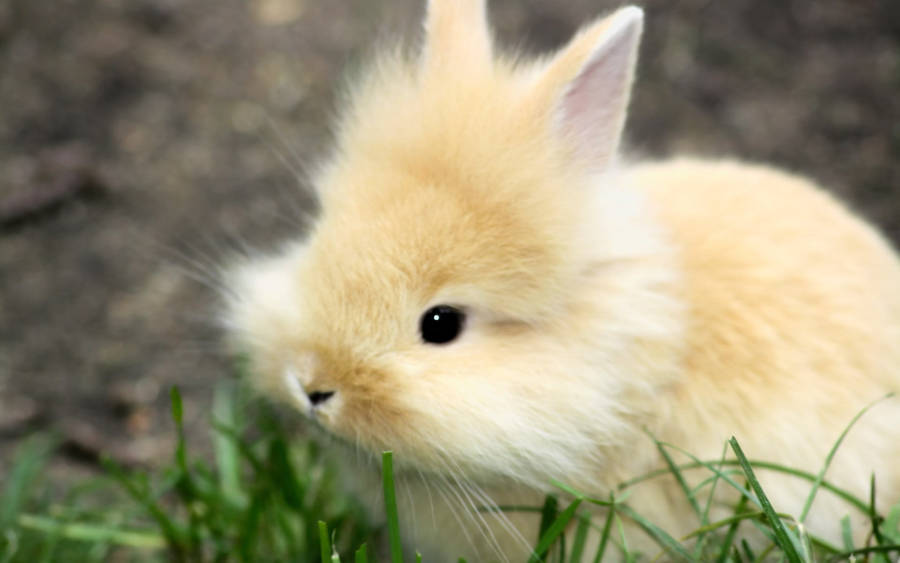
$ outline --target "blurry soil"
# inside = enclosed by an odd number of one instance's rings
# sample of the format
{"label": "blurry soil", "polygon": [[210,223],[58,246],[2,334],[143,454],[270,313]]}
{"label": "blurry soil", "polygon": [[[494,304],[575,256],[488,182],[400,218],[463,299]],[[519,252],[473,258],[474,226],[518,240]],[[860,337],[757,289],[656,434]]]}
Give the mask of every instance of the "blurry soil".
{"label": "blurry soil", "polygon": [[[127,463],[147,464],[168,456],[171,438],[166,389],[180,385],[193,433],[205,433],[212,387],[234,375],[217,330],[216,268],[246,247],[263,249],[299,230],[313,202],[297,177],[328,143],[327,123],[342,70],[360,64],[376,38],[417,31],[423,1],[404,0],[2,0],[0,8],[0,475],[14,445],[34,429],[56,429],[67,444],[55,467],[61,473],[89,466],[102,450]],[[647,27],[626,139],[634,152],[652,157],[686,152],[772,162],[814,177],[884,228],[896,243],[900,238],[900,3],[895,0],[647,0]],[[505,44],[538,52],[559,45],[584,21],[620,3],[606,0],[495,0],[490,12]]]}

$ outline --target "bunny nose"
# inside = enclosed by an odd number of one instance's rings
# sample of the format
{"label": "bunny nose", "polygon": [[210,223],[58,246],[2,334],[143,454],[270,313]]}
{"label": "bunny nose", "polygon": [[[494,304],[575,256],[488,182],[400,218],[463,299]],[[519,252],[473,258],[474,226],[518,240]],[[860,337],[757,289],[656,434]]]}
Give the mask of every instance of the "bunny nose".
{"label": "bunny nose", "polygon": [[307,394],[310,401],[314,407],[320,405],[325,402],[332,397],[335,393],[335,391],[315,391],[307,393]]}

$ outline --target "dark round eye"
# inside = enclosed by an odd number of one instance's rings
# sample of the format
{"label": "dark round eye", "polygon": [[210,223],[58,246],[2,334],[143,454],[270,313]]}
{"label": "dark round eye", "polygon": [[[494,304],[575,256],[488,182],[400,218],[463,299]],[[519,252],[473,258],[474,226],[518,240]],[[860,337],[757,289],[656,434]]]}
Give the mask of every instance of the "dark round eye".
{"label": "dark round eye", "polygon": [[438,305],[427,310],[421,318],[420,326],[420,330],[422,337],[425,342],[436,344],[444,344],[456,339],[463,329],[465,318],[464,312],[454,307],[446,305]]}

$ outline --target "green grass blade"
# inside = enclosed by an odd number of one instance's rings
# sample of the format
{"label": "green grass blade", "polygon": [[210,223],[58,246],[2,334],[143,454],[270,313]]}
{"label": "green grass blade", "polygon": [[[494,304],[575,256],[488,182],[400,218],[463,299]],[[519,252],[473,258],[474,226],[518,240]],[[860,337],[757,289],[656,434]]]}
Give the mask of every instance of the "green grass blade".
{"label": "green grass blade", "polygon": [[[544,556],[552,544],[558,539],[574,516],[583,499],[578,498],[574,500],[566,509],[558,513],[554,519],[543,533],[529,560],[532,563],[542,561]],[[548,500],[555,497],[547,496]]]}
{"label": "green grass blade", "polygon": [[556,543],[557,548],[557,552],[556,557],[554,560],[555,563],[565,563],[565,555],[567,551],[566,538],[565,529],[560,534]]}
{"label": "green grass blade", "polygon": [[[212,433],[214,453],[218,475],[218,483],[222,494],[228,502],[239,509],[247,507],[247,497],[241,486],[241,452],[233,436],[217,431],[214,424]],[[215,424],[237,429],[241,426],[235,401],[235,395],[232,388],[221,384],[214,390],[212,413]]]}
{"label": "green grass blade", "polygon": [[[175,492],[186,510],[188,517],[186,538],[187,542],[186,548],[193,558],[198,558],[203,548],[202,532],[203,524],[203,518],[199,511],[201,504],[201,496],[194,478],[194,474],[188,464],[187,445],[183,422],[183,404],[179,389],[174,385],[170,391],[172,418],[175,424],[176,436],[175,463],[178,470],[176,481]],[[205,514],[211,514],[207,510]]]}
{"label": "green grass blade", "polygon": [[182,471],[187,472],[186,447],[183,423],[183,404],[180,392],[175,385],[170,390],[171,412],[172,418],[175,425],[177,442],[176,445],[175,457],[177,465]]}
{"label": "green grass blade", "polygon": [[842,548],[836,545],[832,544],[817,536],[807,533],[806,535],[811,543],[816,546],[818,554],[825,555],[833,555],[841,552]]}
{"label": "green grass blade", "polygon": [[233,428],[224,425],[213,419],[212,424],[213,428],[216,432],[228,438],[237,448],[243,459],[250,463],[252,470],[257,474],[262,474],[265,470],[263,461],[253,450],[250,444],[243,440],[240,434]]}
{"label": "green grass blade", "polygon": [[614,515],[614,518],[621,542],[621,547],[622,555],[626,563],[629,563],[635,559],[635,555],[630,552],[624,527],[620,518],[618,509]]}
{"label": "green grass blade", "polygon": [[416,553],[416,557],[415,559],[416,563],[422,563],[422,557],[421,553],[417,552]]}
{"label": "green grass blade", "polygon": [[188,505],[192,499],[191,474],[187,461],[187,453],[186,440],[183,425],[183,406],[180,392],[175,385],[170,390],[171,410],[172,418],[175,424],[176,436],[176,444],[175,457],[176,465],[180,472],[176,488],[179,494]]}
{"label": "green grass blade", "polygon": [[797,522],[797,532],[801,550],[801,560],[812,562],[812,540],[806,527],[801,523]]}
{"label": "green grass blade", "polygon": [[850,517],[845,515],[841,520],[841,529],[843,545],[846,551],[854,551],[854,546],[851,528]]}
{"label": "green grass blade", "polygon": [[354,563],[369,563],[369,560],[367,550],[367,546],[364,542],[357,550],[355,553]]}
{"label": "green grass blade", "polygon": [[5,549],[0,555],[0,563],[10,563],[19,551],[19,545],[18,534],[11,528],[0,529],[3,534],[2,541],[0,541],[0,545],[3,545]]}
{"label": "green grass blade", "polygon": [[169,547],[176,559],[182,560],[184,551],[183,534],[177,525],[154,499],[150,497],[149,492],[126,474],[118,464],[108,458],[102,458],[101,461],[108,474],[139,504],[145,508],[149,515],[156,523],[162,532]]}
{"label": "green grass blade", "polygon": [[60,533],[65,539],[94,543],[111,543],[121,546],[144,549],[160,549],[165,547],[165,537],[151,531],[122,529],[105,525],[68,522],[61,522],[49,517],[30,514],[20,514],[19,523],[23,528],[48,533]]}
{"label": "green grass blade", "polygon": [[616,507],[614,495],[610,494],[610,500],[611,504],[607,511],[607,515],[601,535],[601,538],[594,559],[594,563],[600,563],[604,557],[611,533],[611,529],[617,506]]}
{"label": "green grass blade", "polygon": [[[734,542],[738,528],[743,519],[738,519],[733,522],[730,525],[723,540],[722,547],[715,563],[725,563]],[[744,514],[746,509],[747,497],[741,496],[735,508],[735,514],[740,515]]]}
{"label": "green grass blade", "polygon": [[62,527],[48,530],[44,532],[44,536],[41,541],[42,544],[40,556],[37,563],[52,563],[58,559],[57,554],[59,544],[63,538],[62,533]]}
{"label": "green grass blade", "polygon": [[250,498],[248,507],[244,512],[241,521],[237,524],[239,531],[237,546],[241,561],[250,562],[254,560],[256,548],[258,544],[259,536],[259,525],[265,505],[270,495],[265,491],[256,491],[254,495]]}
{"label": "green grass blade", "polygon": [[838,554],[828,560],[832,562],[845,561],[853,561],[858,556],[873,554],[890,553],[896,553],[900,554],[900,545],[894,546],[875,546],[865,547]]}
{"label": "green grass blade", "polygon": [[[692,488],[692,494],[697,495],[705,488],[709,487],[710,491],[704,510],[704,518],[708,518],[708,512],[711,507],[712,501],[715,497],[714,494],[717,483],[722,479],[721,475],[730,475],[733,479],[734,475],[743,476],[743,472],[737,467],[730,469],[724,469],[720,466],[718,468],[721,474],[717,473],[704,479]],[[725,465],[724,462],[718,465]]]}
{"label": "green grass blade", "polygon": [[510,512],[541,513],[543,508],[531,505],[507,505],[503,504],[495,506],[482,506],[478,507],[478,512],[486,512],[488,513],[501,512],[505,513]]}
{"label": "green grass blade", "polygon": [[27,498],[36,479],[41,473],[40,469],[45,463],[55,446],[55,441],[44,435],[36,435],[27,439],[18,447],[14,456],[15,462],[6,477],[6,483],[0,496],[0,530],[9,529],[15,522],[18,514],[23,507]]}
{"label": "green grass blade", "polygon": [[752,469],[750,464],[736,439],[732,437],[729,442],[744,472],[746,477],[760,504],[775,535],[778,545],[783,551],[789,563],[801,563],[802,559],[797,551],[794,541],[763,490]]}
{"label": "green grass blade", "polygon": [[883,535],[887,536],[892,543],[900,544],[900,503],[893,505],[889,511],[888,515],[884,521],[881,529]]}
{"label": "green grass blade", "polygon": [[183,421],[183,403],[177,386],[173,386],[170,390],[171,414],[176,426],[181,426]]}
{"label": "green grass blade", "polygon": [[269,441],[268,456],[269,478],[280,493],[281,497],[289,507],[300,514],[304,514],[304,488],[298,480],[299,476],[291,459],[290,452],[290,447],[286,440],[279,437]]}
{"label": "green grass blade", "polygon": [[318,523],[321,563],[328,563],[331,558],[332,548],[327,526],[325,522],[320,520]]}
{"label": "green grass blade", "polygon": [[[720,460],[710,461],[703,461],[676,447],[676,449],[689,456],[693,462],[679,465],[679,469],[688,469],[700,467],[705,467],[715,474],[721,473],[721,478],[737,490],[751,497],[751,502],[757,503],[745,488],[738,485],[729,477],[727,473],[718,471],[715,466],[720,464]],[[846,490],[838,487],[824,479],[820,486],[856,508],[864,515],[868,515],[869,511],[867,501],[858,498]],[[763,461],[754,460],[751,465],[758,469],[766,469],[797,477],[814,483],[817,478],[814,474],[775,463]],[[645,481],[671,474],[667,468],[652,471],[620,483],[616,488],[623,490],[632,487]],[[727,460],[721,465],[732,466],[741,466],[737,460]],[[673,447],[670,443],[665,445]]]}
{"label": "green grass blade", "polygon": [[[729,474],[732,470],[723,471],[723,464],[726,458],[728,449],[728,444],[724,442],[716,472],[712,477],[705,479],[692,490],[695,495],[699,495],[708,482],[711,480],[711,484],[704,508],[700,517],[701,525],[709,523],[709,513],[713,504],[717,487],[721,478],[719,474]],[[704,552],[708,538],[705,534],[701,534],[698,539],[694,547],[695,556],[699,557]],[[746,499],[742,495],[741,499]],[[727,555],[727,551],[723,552]]]}
{"label": "green grass blade", "polygon": [[[758,504],[757,500],[747,488],[740,485],[726,473],[720,470],[717,465],[722,466],[721,460],[717,460],[713,462],[702,461],[691,453],[675,445],[663,442],[664,445],[673,449],[685,455],[691,459],[693,463],[679,466],[680,470],[695,467],[703,467],[719,477],[752,502]],[[652,477],[670,474],[670,470],[667,468],[652,472],[631,480],[619,485],[619,489],[631,486]]]}
{"label": "green grass blade", "polygon": [[744,520],[765,520],[765,513],[761,511],[754,511],[752,512],[745,512],[726,517],[701,527],[684,536],[684,540],[728,526],[730,528],[740,524]]}
{"label": "green grass blade", "polygon": [[629,518],[637,524],[675,561],[693,561],[691,554],[677,541],[672,536],[642,516],[626,505],[620,505],[617,511],[621,514]]}
{"label": "green grass blade", "polygon": [[585,545],[590,526],[590,515],[586,514],[580,514],[578,517],[579,519],[571,549],[569,559],[570,563],[581,563]]}
{"label": "green grass blade", "polygon": [[332,531],[330,540],[331,546],[331,563],[340,563],[340,557],[337,551],[336,544],[335,540],[336,540],[337,529]]}
{"label": "green grass blade", "polygon": [[812,488],[806,500],[799,517],[799,522],[805,522],[817,493],[824,479],[825,474],[830,466],[835,455],[840,446],[851,429],[862,416],[874,406],[878,403],[887,399],[894,394],[889,394],[869,404],[854,416],[844,429],[829,452],[821,469],[817,475]]}
{"label": "green grass blade", "polygon": [[382,455],[382,470],[385,510],[386,514],[389,534],[389,540],[392,563],[402,563],[403,560],[401,540],[399,528],[399,519],[396,500],[393,471],[392,452],[386,450]]}
{"label": "green grass blade", "polygon": [[[558,499],[553,495],[546,495],[541,511],[541,518],[538,531],[537,542],[539,543],[555,520],[558,513]],[[546,561],[543,551],[539,556],[539,561]],[[536,549],[529,560],[533,560],[537,551]]]}
{"label": "green grass blade", "polygon": [[875,538],[878,545],[880,546],[885,543],[880,530],[881,518],[876,509],[876,487],[875,474],[873,473],[870,479],[870,490],[869,513],[869,518],[872,525],[872,533]]}
{"label": "green grass blade", "polygon": [[675,479],[690,504],[692,509],[702,524],[706,523],[703,518],[703,514],[693,492],[686,482],[680,470],[668,452],[664,444],[651,435],[652,438],[659,452],[663,458],[669,470]]}
{"label": "green grass blade", "polygon": [[[552,485],[564,491],[573,497],[582,499],[586,502],[596,505],[605,507],[612,506],[612,502],[597,499],[583,493],[570,486],[555,480],[551,480]],[[619,500],[620,503],[629,493],[626,492]],[[535,510],[532,506],[532,509],[527,511],[541,511],[542,509]]]}

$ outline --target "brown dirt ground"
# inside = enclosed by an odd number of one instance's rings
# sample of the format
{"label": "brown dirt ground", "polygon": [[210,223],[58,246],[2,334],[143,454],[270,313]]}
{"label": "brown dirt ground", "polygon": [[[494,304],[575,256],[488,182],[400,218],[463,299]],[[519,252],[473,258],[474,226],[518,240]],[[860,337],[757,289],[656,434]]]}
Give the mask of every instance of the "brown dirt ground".
{"label": "brown dirt ground", "polygon": [[[58,429],[68,446],[56,465],[61,473],[76,471],[103,449],[129,463],[147,463],[167,454],[170,439],[165,388],[177,383],[183,390],[195,433],[201,433],[214,383],[232,376],[215,328],[216,295],[202,280],[240,245],[262,248],[295,232],[311,202],[293,174],[323,149],[337,79],[365,55],[373,39],[415,29],[422,9],[418,0],[2,0],[0,8],[0,475],[11,448],[32,429]],[[900,235],[900,3],[895,0],[647,0],[647,30],[628,130],[629,146],[651,156],[687,152],[768,161],[809,174],[844,197],[898,241]],[[505,42],[538,51],[560,44],[581,23],[619,3],[605,0],[496,0],[490,9]]]}

